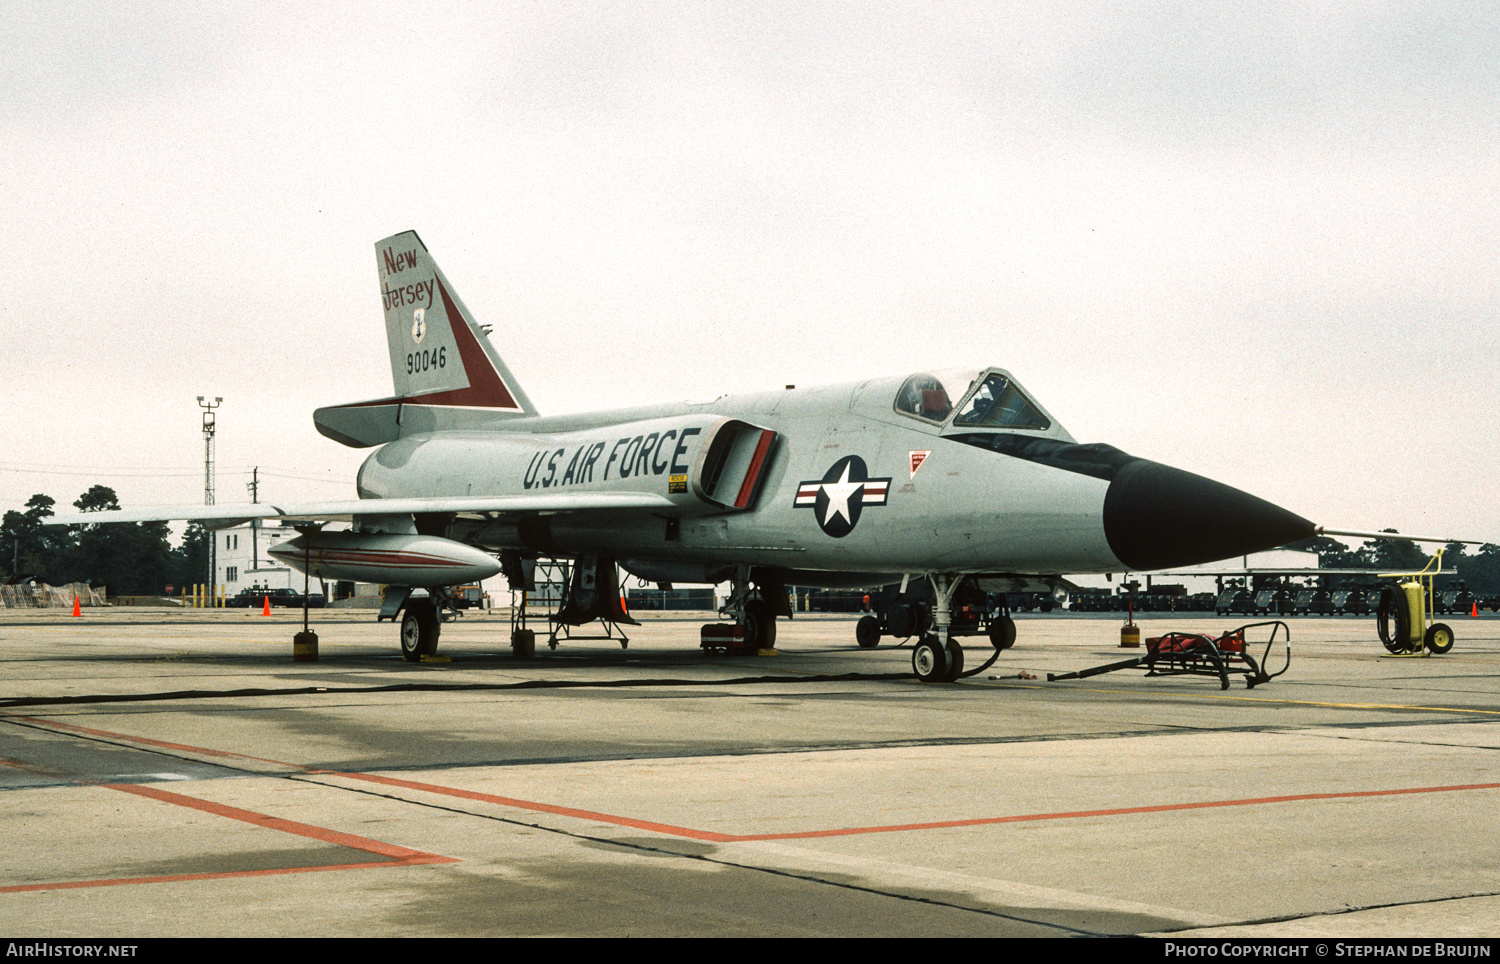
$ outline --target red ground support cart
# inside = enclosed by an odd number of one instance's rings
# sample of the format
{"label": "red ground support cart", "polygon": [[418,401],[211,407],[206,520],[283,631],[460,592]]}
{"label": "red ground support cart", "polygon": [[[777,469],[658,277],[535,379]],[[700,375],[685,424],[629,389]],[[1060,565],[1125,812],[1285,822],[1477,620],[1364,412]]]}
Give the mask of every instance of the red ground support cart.
{"label": "red ground support cart", "polygon": [[[1048,681],[1085,678],[1124,669],[1145,668],[1147,676],[1199,675],[1217,677],[1223,690],[1229,688],[1231,675],[1242,675],[1249,689],[1285,673],[1290,663],[1290,634],[1286,623],[1279,620],[1248,624],[1217,637],[1199,634],[1173,632],[1159,637],[1147,638],[1147,655],[1074,672],[1048,675]],[[1278,671],[1268,673],[1266,669],[1272,646],[1279,640],[1285,646],[1285,662]],[[1258,636],[1266,636],[1260,660],[1256,660],[1248,650],[1261,645]]]}

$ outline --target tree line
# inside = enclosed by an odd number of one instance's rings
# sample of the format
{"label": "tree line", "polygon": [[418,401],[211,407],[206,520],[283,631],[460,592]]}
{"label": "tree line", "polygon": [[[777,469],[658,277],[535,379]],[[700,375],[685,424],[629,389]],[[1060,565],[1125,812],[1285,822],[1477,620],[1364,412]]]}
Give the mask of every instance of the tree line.
{"label": "tree line", "polygon": [[[1348,568],[1361,569],[1375,569],[1381,572],[1412,572],[1422,570],[1431,559],[1431,552],[1408,540],[1396,539],[1371,539],[1353,550],[1331,536],[1317,536],[1289,544],[1284,548],[1318,552],[1319,568],[1328,569]],[[1436,583],[1443,589],[1461,579],[1472,592],[1485,596],[1500,595],[1500,545],[1485,544],[1477,548],[1460,543],[1448,543],[1444,548],[1442,564],[1444,570],[1457,570],[1457,576],[1441,577]]]}
{"label": "tree line", "polygon": [[[54,586],[80,581],[105,586],[112,595],[150,595],[208,581],[209,532],[197,523],[190,524],[180,545],[171,547],[167,523],[153,522],[46,527],[41,520],[54,515],[55,499],[38,493],[26,503],[25,511],[6,511],[0,523],[0,567],[11,578],[33,578]],[[1396,572],[1421,570],[1430,558],[1428,552],[1408,540],[1374,539],[1352,549],[1333,537],[1317,536],[1289,544],[1286,548],[1318,552],[1320,569],[1351,568]],[[1478,548],[1451,542],[1445,549],[1443,568],[1456,570],[1469,589],[1482,595],[1500,595],[1500,545],[1486,544]],[[83,513],[120,508],[112,488],[94,484],[72,504]]]}
{"label": "tree line", "polygon": [[[180,545],[171,547],[169,526],[164,522],[95,524],[60,527],[45,526],[42,520],[54,515],[55,499],[41,493],[29,498],[23,511],[8,510],[0,521],[0,567],[12,581],[30,578],[53,585],[83,582],[106,587],[110,595],[161,595],[169,584],[178,592],[184,585],[208,582],[209,533],[196,523],[189,526]],[[93,485],[72,504],[82,513],[120,508],[115,491],[107,486]]]}

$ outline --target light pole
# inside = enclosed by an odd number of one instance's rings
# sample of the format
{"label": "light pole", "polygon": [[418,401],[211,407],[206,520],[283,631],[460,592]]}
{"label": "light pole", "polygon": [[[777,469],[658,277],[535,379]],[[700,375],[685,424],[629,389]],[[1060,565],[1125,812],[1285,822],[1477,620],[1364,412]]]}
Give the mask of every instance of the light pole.
{"label": "light pole", "polygon": [[[214,505],[214,454],[215,420],[214,411],[222,402],[222,397],[215,397],[212,402],[206,401],[205,396],[197,396],[198,405],[203,409],[202,424],[202,432],[205,445],[205,505]],[[208,585],[211,600],[215,591],[216,579],[216,530],[208,529],[209,536],[208,571]]]}

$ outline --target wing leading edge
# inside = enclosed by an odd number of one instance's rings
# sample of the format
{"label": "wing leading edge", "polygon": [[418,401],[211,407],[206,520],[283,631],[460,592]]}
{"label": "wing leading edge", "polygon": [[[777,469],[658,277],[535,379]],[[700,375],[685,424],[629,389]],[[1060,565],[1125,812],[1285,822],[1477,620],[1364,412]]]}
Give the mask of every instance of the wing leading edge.
{"label": "wing leading edge", "polygon": [[127,510],[61,514],[44,519],[46,525],[179,521],[198,522],[209,528],[228,528],[256,519],[282,519],[292,521],[352,521],[359,517],[432,513],[550,514],[572,512],[672,510],[674,504],[665,496],[643,492],[618,492],[614,493],[567,493],[494,497],[429,497],[345,500],[289,504],[190,505],[147,507]]}

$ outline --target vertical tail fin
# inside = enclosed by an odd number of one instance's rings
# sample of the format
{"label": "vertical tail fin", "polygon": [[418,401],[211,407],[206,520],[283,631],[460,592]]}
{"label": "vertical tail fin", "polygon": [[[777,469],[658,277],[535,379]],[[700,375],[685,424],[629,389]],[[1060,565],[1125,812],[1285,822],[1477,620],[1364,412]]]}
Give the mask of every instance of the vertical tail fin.
{"label": "vertical tail fin", "polygon": [[394,397],[319,409],[313,417],[320,433],[348,445],[364,447],[435,429],[475,427],[499,419],[530,416],[538,413],[413,230],[377,242],[377,263],[395,393]]}
{"label": "vertical tail fin", "polygon": [[414,404],[488,409],[520,415],[533,415],[537,413],[413,230],[380,241],[375,246],[396,397]]}

